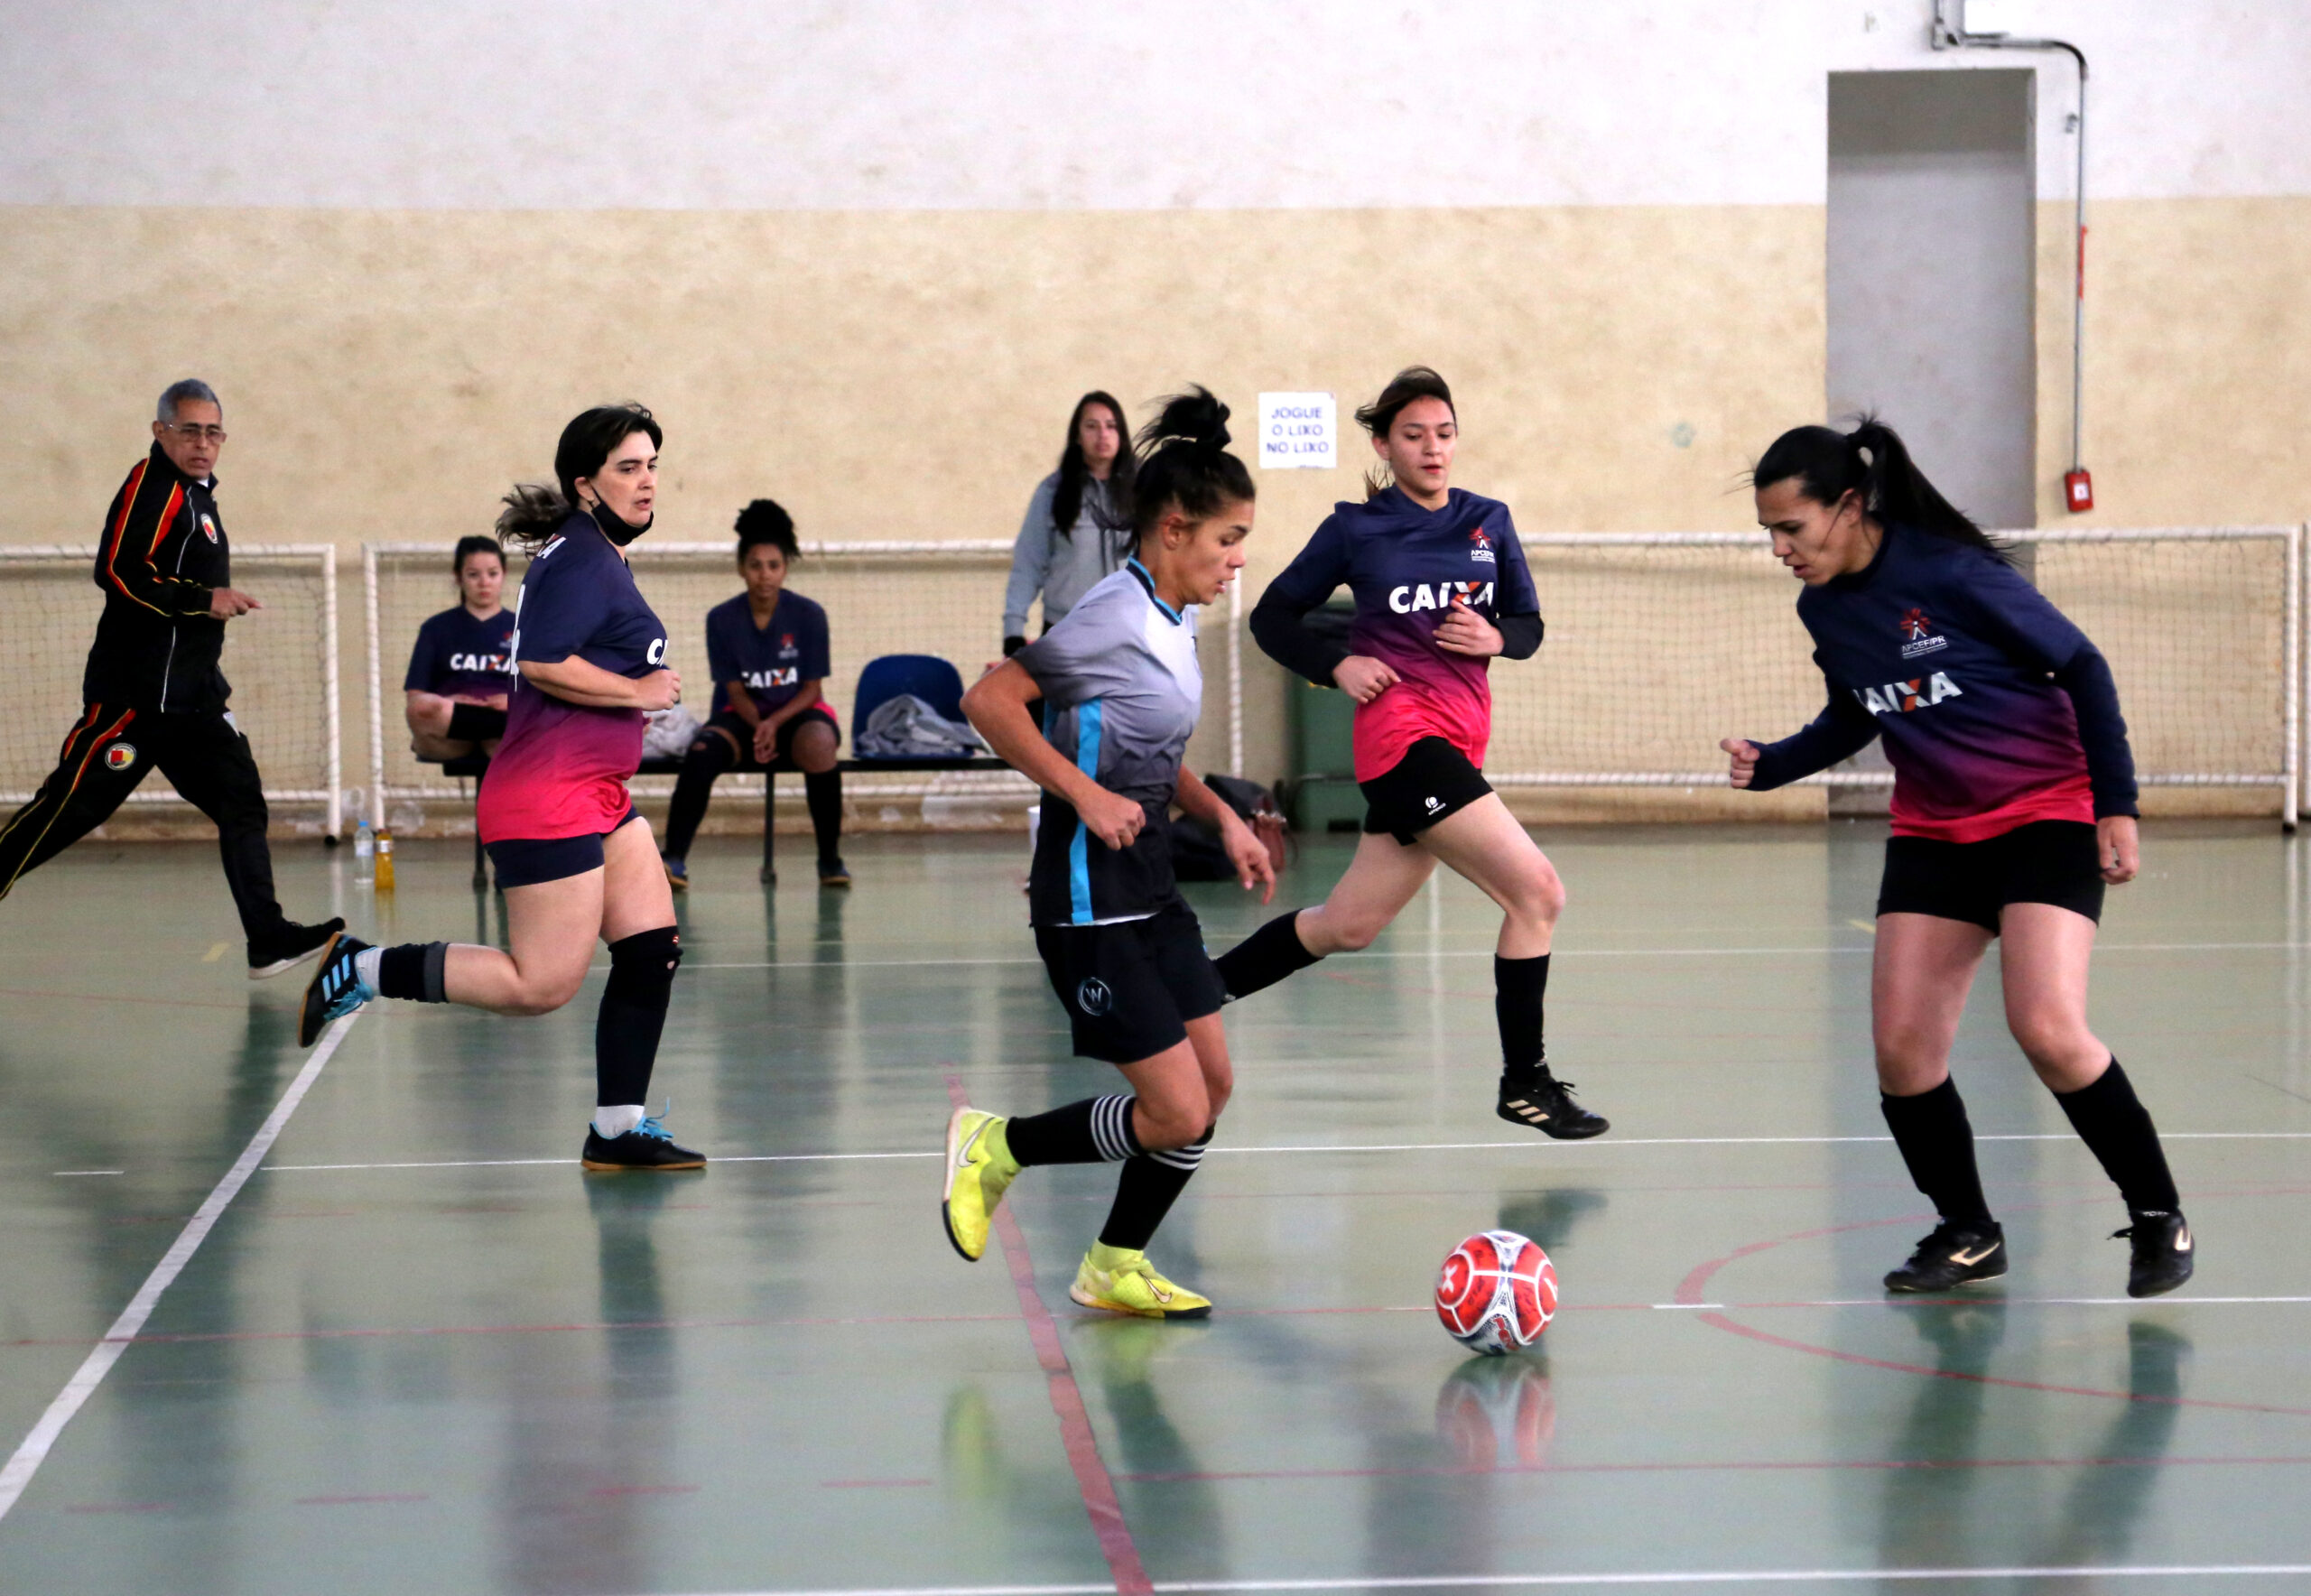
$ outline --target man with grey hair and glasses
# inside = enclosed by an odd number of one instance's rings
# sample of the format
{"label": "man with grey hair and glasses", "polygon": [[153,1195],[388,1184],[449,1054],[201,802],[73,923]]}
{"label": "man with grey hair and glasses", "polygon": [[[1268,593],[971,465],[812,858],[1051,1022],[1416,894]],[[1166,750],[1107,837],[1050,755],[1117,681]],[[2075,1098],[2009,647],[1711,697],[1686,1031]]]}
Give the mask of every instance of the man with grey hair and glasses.
{"label": "man with grey hair and glasses", "polygon": [[30,802],[0,827],[0,898],[21,878],[107,819],[153,768],[218,826],[223,868],[244,927],[251,979],[277,975],[317,953],[343,922],[308,926],[287,921],[276,901],[266,831],[269,814],[254,755],[226,706],[231,691],[219,665],[226,623],[262,607],[230,583],[229,550],[215,498],[215,465],[226,438],[220,402],[208,383],[190,378],[172,385],[159,398],[149,455],[131,470],[107,512],[93,573],[106,600],[84,673],[82,714],[63,743],[59,765]]}

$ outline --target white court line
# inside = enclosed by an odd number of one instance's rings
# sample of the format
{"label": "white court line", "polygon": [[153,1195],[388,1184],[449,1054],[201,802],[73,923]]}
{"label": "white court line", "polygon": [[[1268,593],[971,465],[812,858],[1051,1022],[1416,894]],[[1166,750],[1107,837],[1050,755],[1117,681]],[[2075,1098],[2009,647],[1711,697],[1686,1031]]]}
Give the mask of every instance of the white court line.
{"label": "white court line", "polygon": [[331,1025],[281,1100],[116,1321],[0,1471],[0,1518],[5,1518],[21,1497],[59,1437],[145,1325],[162,1296],[185,1267],[227,1208],[257,1168],[357,1016],[350,1014]]}
{"label": "white court line", "polygon": [[[1486,1150],[1550,1151],[1548,1144],[1524,1140],[1428,1144],[1289,1145],[1209,1147],[1206,1155],[1331,1154]],[[1750,1137],[1625,1138],[1583,1142],[1582,1148],[1599,1150],[1634,1146],[1803,1146],[1860,1143],[1891,1144],[1891,1136],[1852,1136],[1848,1137]],[[265,1173],[286,1173],[574,1165],[575,1157],[328,1164],[307,1165],[265,1165]],[[936,1158],[944,1155],[937,1149],[877,1152],[710,1156],[709,1164],[852,1161]],[[2311,1131],[2293,1132],[2161,1132],[2161,1141],[2214,1139],[2311,1140]],[[2077,1140],[2072,1133],[1977,1134],[1977,1142],[2066,1142]]]}
{"label": "white court line", "polygon": [[[1226,1596],[1230,1593],[1312,1592],[1389,1590],[1501,1589],[1759,1583],[1768,1584],[1932,1581],[2056,1580],[2207,1577],[2276,1577],[2311,1573],[2311,1564],[2281,1564],[2061,1565],[1975,1567],[1660,1572],[1589,1573],[1450,1575],[1400,1577],[1376,1576],[1273,1580],[1153,1582],[1151,1589],[1160,1596]],[[722,1592],[718,1596],[1111,1596],[1116,1587],[1111,1583],[947,1586]]]}

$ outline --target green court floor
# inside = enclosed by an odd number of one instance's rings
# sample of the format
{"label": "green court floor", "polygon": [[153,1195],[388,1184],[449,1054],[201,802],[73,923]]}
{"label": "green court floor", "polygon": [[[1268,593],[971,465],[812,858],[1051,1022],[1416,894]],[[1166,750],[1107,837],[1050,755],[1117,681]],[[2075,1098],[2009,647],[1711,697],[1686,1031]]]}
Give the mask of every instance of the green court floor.
{"label": "green court floor", "polygon": [[[681,909],[687,951],[656,1081],[679,1135],[716,1159],[701,1175],[583,1175],[574,1160],[589,1105],[594,996],[535,1022],[381,1004],[334,1033],[320,1067],[292,1042],[298,978],[251,986],[214,856],[202,847],[88,845],[22,883],[0,919],[0,1452],[34,1437],[0,1479],[0,1589],[12,1593],[406,1592],[1046,1592],[1506,1588],[2128,1592],[2311,1591],[2311,933],[2303,844],[2256,825],[2152,826],[2143,881],[2113,895],[2097,967],[2095,1015],[2167,1133],[2203,1259],[2183,1294],[2146,1305],[2124,1299],[2123,1209],[2000,1028],[1994,967],[1977,993],[1958,1064],[2017,1267],[1967,1301],[1884,1301],[1876,1280],[1931,1223],[1882,1131],[1868,1067],[1866,971],[1879,830],[1585,830],[1543,837],[1572,890],[1551,988],[1551,1056],[1615,1128],[1590,1145],[1549,1144],[1494,1118],[1490,905],[1448,879],[1367,954],[1334,960],[1229,1011],[1241,1086],[1204,1168],[1152,1250],[1220,1306],[1201,1326],[1095,1321],[1065,1291],[1105,1209],[1112,1170],[1035,1170],[1012,1189],[1016,1228],[977,1267],[950,1252],[934,1211],[950,1095],[1025,1112],[1113,1087],[1112,1072],[1074,1060],[1025,928],[1016,838],[859,839],[850,894],[756,886],[747,843],[702,845]],[[1564,1306],[1532,1357],[1466,1358],[1426,1307],[1437,1264],[1463,1234],[1500,1225],[1534,1236],[1556,1261]],[[398,939],[497,934],[495,905],[468,891],[462,845],[406,847],[398,893],[380,904],[311,844],[280,858],[290,911]],[[1265,917],[1232,886],[1190,889],[1215,948]],[[1345,839],[1304,849],[1283,896],[1317,897],[1346,861]],[[150,1315],[97,1351],[141,1292]]]}

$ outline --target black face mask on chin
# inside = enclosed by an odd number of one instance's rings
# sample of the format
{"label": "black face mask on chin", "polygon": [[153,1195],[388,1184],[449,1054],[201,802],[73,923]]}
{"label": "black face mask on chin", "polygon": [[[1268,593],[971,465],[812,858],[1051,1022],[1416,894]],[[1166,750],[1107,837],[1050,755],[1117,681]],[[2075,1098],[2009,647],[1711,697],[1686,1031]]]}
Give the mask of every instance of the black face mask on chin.
{"label": "black face mask on chin", "polygon": [[589,507],[589,512],[605,535],[614,545],[623,548],[648,531],[654,521],[654,514],[639,524],[627,523],[608,507],[606,502],[599,499]]}

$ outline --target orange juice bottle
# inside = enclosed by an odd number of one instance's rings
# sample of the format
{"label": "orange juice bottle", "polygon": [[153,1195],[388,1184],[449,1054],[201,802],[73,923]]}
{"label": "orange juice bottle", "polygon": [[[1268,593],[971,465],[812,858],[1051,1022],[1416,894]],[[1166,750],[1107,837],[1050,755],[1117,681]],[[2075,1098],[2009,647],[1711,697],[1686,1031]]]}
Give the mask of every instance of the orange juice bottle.
{"label": "orange juice bottle", "polygon": [[376,841],[376,865],[374,888],[379,891],[391,891],[394,886],[394,844],[390,831],[381,830],[377,832]]}

